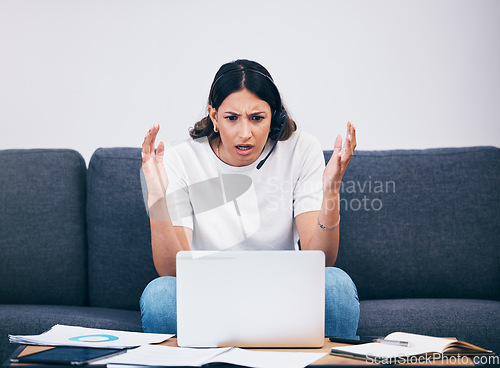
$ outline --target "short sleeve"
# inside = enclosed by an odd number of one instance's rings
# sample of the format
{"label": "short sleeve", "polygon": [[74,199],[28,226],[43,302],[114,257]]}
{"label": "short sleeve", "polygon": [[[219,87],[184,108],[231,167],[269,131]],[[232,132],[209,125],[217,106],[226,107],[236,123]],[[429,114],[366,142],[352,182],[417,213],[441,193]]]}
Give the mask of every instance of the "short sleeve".
{"label": "short sleeve", "polygon": [[295,157],[300,159],[298,169],[298,177],[295,185],[293,197],[293,203],[294,217],[306,212],[313,211],[320,211],[323,197],[322,184],[323,173],[325,168],[325,162],[322,148],[318,140],[314,137],[310,135],[305,135],[304,140],[297,145],[297,149]]}
{"label": "short sleeve", "polygon": [[178,154],[175,149],[172,148],[165,151],[165,166],[169,183],[167,188],[166,195],[167,205],[173,226],[181,226],[193,229],[193,220],[194,214],[189,195],[188,181],[185,175],[182,175],[183,172],[181,160],[179,160]]}

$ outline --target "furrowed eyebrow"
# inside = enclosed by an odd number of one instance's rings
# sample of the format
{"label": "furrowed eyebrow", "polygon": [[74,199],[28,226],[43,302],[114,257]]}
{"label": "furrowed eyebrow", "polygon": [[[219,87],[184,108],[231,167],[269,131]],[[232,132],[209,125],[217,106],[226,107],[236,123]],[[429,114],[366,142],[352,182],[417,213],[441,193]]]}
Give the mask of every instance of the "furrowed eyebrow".
{"label": "furrowed eyebrow", "polygon": [[[242,115],[231,111],[227,111],[223,113],[228,114],[230,114],[238,116],[240,116]],[[262,111],[258,111],[260,112],[254,112],[249,115],[256,115],[263,114],[266,112]]]}

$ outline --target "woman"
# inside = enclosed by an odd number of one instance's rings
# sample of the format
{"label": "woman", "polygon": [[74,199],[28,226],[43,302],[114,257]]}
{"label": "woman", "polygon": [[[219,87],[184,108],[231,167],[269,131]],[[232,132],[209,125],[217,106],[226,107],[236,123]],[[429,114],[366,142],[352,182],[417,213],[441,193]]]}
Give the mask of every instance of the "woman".
{"label": "woman", "polygon": [[161,141],[155,153],[155,142],[160,126],[153,126],[147,133],[142,146],[142,167],[147,183],[153,257],[155,267],[161,277],[152,281],[146,288],[141,298],[141,309],[144,332],[176,333],[175,255],[182,250],[228,249],[273,250],[296,249],[298,235],[301,250],[322,250],[326,255],[325,332],[326,336],[351,336],[356,334],[359,315],[359,305],[356,288],[346,272],[333,267],[337,256],[339,241],[339,194],[341,179],[356,146],[356,133],[354,125],[348,122],[346,140],[343,145],[340,134],[336,137],[333,154],[325,168],[322,150],[318,140],[299,129],[286,112],[278,91],[268,71],[258,63],[247,60],[238,60],[223,65],[214,77],[208,100],[208,115],[189,130],[192,139],[167,150]]}

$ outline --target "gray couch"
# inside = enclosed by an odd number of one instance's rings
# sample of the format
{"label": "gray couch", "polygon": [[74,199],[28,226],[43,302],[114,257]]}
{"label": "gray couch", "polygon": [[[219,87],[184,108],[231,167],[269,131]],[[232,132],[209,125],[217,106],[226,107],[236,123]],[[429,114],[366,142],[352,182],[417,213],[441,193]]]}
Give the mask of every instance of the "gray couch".
{"label": "gray couch", "polygon": [[[500,149],[492,147],[474,147],[419,150],[357,151],[345,174],[341,198],[341,243],[337,266],[346,270],[356,283],[361,301],[361,313],[358,335],[383,335],[397,330],[439,336],[453,336],[500,352],[500,230]],[[138,301],[144,287],[157,275],[152,262],[149,222],[145,209],[140,184],[140,150],[136,148],[109,148],[96,150],[87,168],[80,154],[71,150],[0,150],[0,361],[4,360],[16,347],[8,342],[8,334],[39,334],[57,323],[93,327],[142,331]],[[332,154],[325,151],[326,160]]]}

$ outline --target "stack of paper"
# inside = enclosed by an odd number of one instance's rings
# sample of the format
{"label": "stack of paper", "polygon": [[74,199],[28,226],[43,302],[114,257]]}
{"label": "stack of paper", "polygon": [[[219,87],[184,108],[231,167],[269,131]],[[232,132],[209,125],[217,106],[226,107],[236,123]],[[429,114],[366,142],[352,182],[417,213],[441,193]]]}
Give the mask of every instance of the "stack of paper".
{"label": "stack of paper", "polygon": [[55,325],[49,330],[39,335],[9,335],[9,342],[16,343],[34,345],[63,346],[105,347],[118,349],[135,347],[147,344],[158,343],[162,342],[174,336],[170,334],[164,334],[146,333],[87,328],[75,326],[59,325]]}

